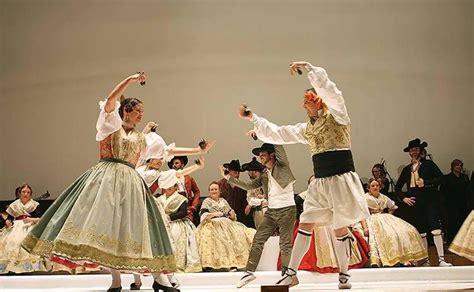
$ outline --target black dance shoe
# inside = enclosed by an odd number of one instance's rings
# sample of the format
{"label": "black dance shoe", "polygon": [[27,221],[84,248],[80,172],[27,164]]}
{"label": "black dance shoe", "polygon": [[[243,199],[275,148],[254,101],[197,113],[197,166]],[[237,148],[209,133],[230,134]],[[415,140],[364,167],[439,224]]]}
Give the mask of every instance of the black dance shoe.
{"label": "black dance shoe", "polygon": [[121,287],[114,288],[110,288],[106,291],[109,292],[120,292],[122,291],[122,287],[120,286]]}
{"label": "black dance shoe", "polygon": [[133,282],[134,283],[130,284],[130,290],[140,290],[140,289],[142,285],[142,283],[139,284],[141,285],[137,285]]}
{"label": "black dance shoe", "polygon": [[180,292],[180,290],[176,288],[165,286],[155,281],[154,282],[152,286],[152,287],[154,290],[154,292],[160,292],[158,291],[163,290],[165,292]]}

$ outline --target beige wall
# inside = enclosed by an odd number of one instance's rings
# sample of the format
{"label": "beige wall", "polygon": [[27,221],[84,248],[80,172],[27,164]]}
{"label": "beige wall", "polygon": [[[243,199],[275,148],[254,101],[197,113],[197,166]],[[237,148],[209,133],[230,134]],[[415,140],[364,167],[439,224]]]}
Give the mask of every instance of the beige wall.
{"label": "beige wall", "polygon": [[[219,177],[217,165],[236,157],[244,162],[251,159],[250,149],[259,145],[242,134],[252,126],[237,117],[236,110],[240,102],[246,102],[258,113],[278,123],[294,123],[306,120],[301,106],[303,89],[309,87],[306,78],[289,76],[287,66],[293,60],[307,60],[324,67],[343,92],[353,124],[353,149],[359,175],[367,178],[372,164],[384,157],[392,174],[396,176],[398,167],[409,159],[402,151],[409,139],[419,136],[428,141],[430,151],[444,172],[453,158],[462,158],[468,168],[474,168],[473,143],[473,1],[446,0],[312,1],[281,0],[265,1],[236,0],[178,1],[81,1],[0,0],[1,47],[0,62],[1,99],[0,104],[1,130],[0,199],[12,198],[14,187],[25,181],[30,182],[38,195],[48,189],[55,197],[79,175],[98,161],[98,147],[94,139],[99,100],[105,97],[118,81],[137,70],[147,71],[149,79],[144,89],[136,86],[129,89],[126,95],[141,97],[146,106],[145,120],[154,120],[160,124],[160,132],[166,141],[185,146],[193,145],[202,137],[218,140],[207,159],[207,167],[195,175],[202,189],[206,189],[208,182]],[[298,180],[296,190],[301,192],[311,171],[309,151],[303,144],[286,147]]]}

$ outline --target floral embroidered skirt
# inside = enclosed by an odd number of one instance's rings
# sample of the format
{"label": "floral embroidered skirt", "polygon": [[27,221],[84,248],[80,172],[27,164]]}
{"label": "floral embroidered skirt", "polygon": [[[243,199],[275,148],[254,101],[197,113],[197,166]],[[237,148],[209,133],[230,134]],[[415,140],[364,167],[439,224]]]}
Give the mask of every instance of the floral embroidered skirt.
{"label": "floral embroidered skirt", "polygon": [[369,231],[370,261],[371,266],[393,266],[399,263],[403,264],[411,262],[416,262],[428,257],[427,251],[424,245],[421,237],[416,228],[411,225],[407,222],[390,214],[373,214],[367,219],[367,223]]}
{"label": "floral embroidered skirt", "polygon": [[256,230],[248,227],[239,222],[233,221],[227,218],[221,217],[203,221],[198,227],[196,232],[196,236],[198,243],[201,260],[201,264],[203,268],[211,268],[215,269],[230,268],[244,268],[247,262],[251,246]]}
{"label": "floral embroidered skirt", "polygon": [[171,221],[170,226],[170,236],[175,247],[174,252],[178,272],[201,272],[202,270],[199,253],[198,246],[196,238],[196,228],[192,222],[189,219],[185,218]]}
{"label": "floral embroidered skirt", "polygon": [[32,228],[33,224],[29,223],[25,224],[22,220],[15,220],[13,226],[9,228],[5,227],[0,231],[0,274],[9,273],[7,272],[21,273],[43,271],[50,271],[52,264],[47,258],[35,255],[29,253],[20,246],[22,242]]}
{"label": "floral embroidered skirt", "polygon": [[144,182],[134,168],[125,161],[110,158],[101,161],[82,175],[59,196],[23,241],[22,246],[33,254],[60,259],[62,264],[69,262],[80,265],[91,263],[105,267],[124,271],[145,272],[170,272],[176,269],[175,260],[169,238],[161,215],[158,210],[154,200]]}
{"label": "floral embroidered skirt", "polygon": [[474,262],[474,228],[473,224],[474,220],[474,211],[471,211],[470,215],[466,219],[455,237],[449,248],[449,250]]}

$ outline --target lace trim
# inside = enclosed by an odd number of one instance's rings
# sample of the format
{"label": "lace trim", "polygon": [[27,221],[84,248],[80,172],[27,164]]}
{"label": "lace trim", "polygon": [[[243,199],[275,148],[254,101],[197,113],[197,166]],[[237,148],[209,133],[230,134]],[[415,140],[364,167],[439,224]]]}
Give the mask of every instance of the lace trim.
{"label": "lace trim", "polygon": [[175,272],[176,266],[174,255],[156,256],[152,258],[134,258],[126,256],[116,256],[87,245],[75,245],[59,240],[53,242],[36,238],[33,234],[28,234],[22,244],[25,249],[34,254],[46,257],[50,257],[52,255],[56,255],[72,261],[86,261],[95,263],[102,266],[119,270],[145,272]]}

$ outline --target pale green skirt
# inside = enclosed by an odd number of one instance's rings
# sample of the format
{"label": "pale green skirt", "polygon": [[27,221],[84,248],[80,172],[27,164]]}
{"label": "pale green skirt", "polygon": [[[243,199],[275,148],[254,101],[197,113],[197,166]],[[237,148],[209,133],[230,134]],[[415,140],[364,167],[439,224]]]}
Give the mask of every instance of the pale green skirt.
{"label": "pale green skirt", "polygon": [[102,160],[95,166],[89,169],[61,194],[41,218],[38,224],[32,229],[21,245],[33,254],[44,256],[56,256],[77,263],[93,263],[106,267],[126,271],[149,272],[166,272],[175,271],[176,266],[169,238],[161,216],[151,195],[143,180],[131,165],[124,161],[109,158]]}

